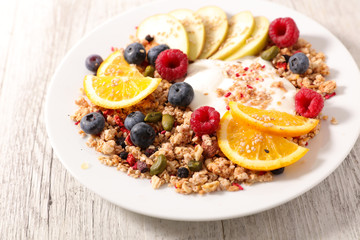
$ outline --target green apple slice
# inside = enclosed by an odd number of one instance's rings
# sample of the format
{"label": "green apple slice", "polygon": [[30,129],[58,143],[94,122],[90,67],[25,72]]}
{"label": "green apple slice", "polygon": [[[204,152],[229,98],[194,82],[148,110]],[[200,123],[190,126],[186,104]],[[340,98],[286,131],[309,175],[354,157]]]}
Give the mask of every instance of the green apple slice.
{"label": "green apple slice", "polygon": [[213,6],[209,6],[207,7],[203,7],[194,13],[201,18],[205,28],[205,41],[203,49],[201,53],[198,58],[202,59],[207,58],[213,54],[218,48],[225,38],[228,30],[228,23],[226,13],[221,9],[217,7]]}
{"label": "green apple slice", "polygon": [[184,27],[187,33],[189,41],[189,52],[188,56],[189,60],[194,61],[200,54],[203,48],[205,40],[205,29],[201,19],[197,16],[194,14],[192,10],[184,9],[179,9],[171,12],[168,14],[179,20]]}
{"label": "green apple slice", "polygon": [[259,17],[255,17],[255,28],[251,36],[246,40],[246,44],[245,45],[230,56],[225,59],[226,60],[235,60],[245,56],[254,55],[258,54],[265,46],[267,43],[269,26],[269,22],[267,18],[262,16],[257,16]]}
{"label": "green apple slice", "polygon": [[229,56],[233,54],[238,49],[242,47],[246,43],[246,39],[251,35],[254,29],[255,25],[254,17],[252,15],[250,11],[245,11],[237,14],[232,17],[229,21],[229,28],[228,33],[224,41],[219,48],[217,52],[209,58],[214,59],[224,59]]}
{"label": "green apple slice", "polygon": [[146,36],[149,35],[153,36],[156,42],[160,44],[167,44],[170,48],[174,49],[178,49],[187,54],[189,53],[189,48],[188,37],[185,29],[181,23],[174,17],[167,14],[158,14],[147,18],[140,23],[137,30],[137,36],[140,40],[145,39]]}

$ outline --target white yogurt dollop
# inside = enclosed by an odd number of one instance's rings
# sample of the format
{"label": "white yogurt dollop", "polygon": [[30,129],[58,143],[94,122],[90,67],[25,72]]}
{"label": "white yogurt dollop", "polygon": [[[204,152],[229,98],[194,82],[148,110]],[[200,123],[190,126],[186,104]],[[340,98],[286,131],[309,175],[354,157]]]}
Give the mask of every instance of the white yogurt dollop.
{"label": "white yogurt dollop", "polygon": [[[189,65],[187,76],[184,81],[188,83],[193,87],[195,94],[194,98],[190,105],[192,110],[202,106],[209,106],[213,107],[219,112],[221,116],[227,111],[224,97],[218,97],[217,89],[222,89],[231,92],[228,89],[236,83],[246,87],[250,85],[257,91],[266,91],[271,100],[270,101],[265,109],[274,110],[295,114],[295,102],[294,97],[296,93],[296,89],[287,79],[281,78],[277,75],[276,71],[270,62],[264,60],[259,57],[247,57],[236,61],[204,60],[199,60]],[[250,83],[241,80],[242,76],[241,76],[235,80],[229,76],[226,72],[229,66],[239,64],[243,68],[247,68],[251,70],[251,66],[255,63],[258,63],[262,66],[260,70],[255,71],[251,71],[252,77]],[[244,105],[253,106],[245,102],[244,101]],[[261,80],[255,80],[255,77],[259,79]]]}

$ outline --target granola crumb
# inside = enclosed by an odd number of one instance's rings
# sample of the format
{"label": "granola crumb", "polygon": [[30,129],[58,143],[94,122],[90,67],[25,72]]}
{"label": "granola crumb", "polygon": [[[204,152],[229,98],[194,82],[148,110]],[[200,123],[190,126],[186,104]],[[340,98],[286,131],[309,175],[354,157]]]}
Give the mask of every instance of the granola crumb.
{"label": "granola crumb", "polygon": [[331,124],[336,125],[338,124],[338,122],[336,118],[334,117],[332,117],[331,122],[330,120]]}
{"label": "granola crumb", "polygon": [[87,162],[83,162],[81,165],[81,169],[85,170],[89,168],[89,164]]}
{"label": "granola crumb", "polygon": [[161,180],[158,176],[154,175],[153,177],[152,175],[151,181],[152,187],[153,189],[157,189],[162,185]]}
{"label": "granola crumb", "polygon": [[329,118],[327,117],[329,116],[325,115],[320,118],[323,120],[327,120]]}

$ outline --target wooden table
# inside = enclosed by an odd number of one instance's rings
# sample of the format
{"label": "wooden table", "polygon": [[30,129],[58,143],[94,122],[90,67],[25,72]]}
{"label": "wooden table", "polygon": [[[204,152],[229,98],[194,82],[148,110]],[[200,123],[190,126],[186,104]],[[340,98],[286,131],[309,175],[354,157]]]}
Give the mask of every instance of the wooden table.
{"label": "wooden table", "polygon": [[[1,35],[0,44],[0,126],[1,131],[0,144],[0,239],[240,239],[360,239],[360,167],[360,140],[339,168],[324,181],[307,193],[282,206],[251,216],[230,220],[207,222],[180,222],[157,219],[133,213],[109,203],[80,185],[66,170],[54,154],[46,133],[44,119],[44,104],[47,87],[57,66],[68,50],[89,31],[106,20],[124,11],[152,1],[142,0],[113,0],[109,1],[81,0],[56,0],[40,1],[15,0],[0,2]],[[360,0],[339,1],[333,0],[273,0],[299,11],[321,23],[340,39],[352,54],[360,66],[360,36],[359,32],[360,18]]]}

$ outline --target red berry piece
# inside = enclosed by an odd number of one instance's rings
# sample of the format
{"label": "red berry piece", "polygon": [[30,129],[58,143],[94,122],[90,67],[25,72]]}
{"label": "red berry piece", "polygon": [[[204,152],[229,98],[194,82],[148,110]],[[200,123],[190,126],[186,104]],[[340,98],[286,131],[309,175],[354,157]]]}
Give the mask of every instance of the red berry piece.
{"label": "red berry piece", "polygon": [[295,96],[295,106],[296,112],[298,112],[301,116],[309,118],[313,118],[317,116],[321,111],[324,105],[324,101],[322,96],[320,94],[313,90],[309,89],[303,87]]}
{"label": "red berry piece", "polygon": [[128,154],[126,161],[127,161],[130,166],[134,166],[136,162],[136,161],[135,157],[131,154]]}
{"label": "red berry piece", "polygon": [[289,47],[295,44],[297,41],[299,37],[299,31],[296,24],[292,18],[278,18],[274,20],[270,23],[269,30],[269,35],[272,41],[279,47]]}
{"label": "red berry piece", "polygon": [[173,81],[182,77],[186,74],[188,66],[188,60],[187,55],[182,52],[181,50],[175,49],[167,49],[169,50],[162,51],[158,56],[155,63],[155,67],[161,77],[169,81]]}
{"label": "red berry piece", "polygon": [[220,114],[213,108],[208,106],[204,106],[197,109],[192,113],[190,121],[191,127],[196,134],[196,135],[201,136],[205,134],[210,134],[214,133],[217,129],[219,124],[220,118]]}

